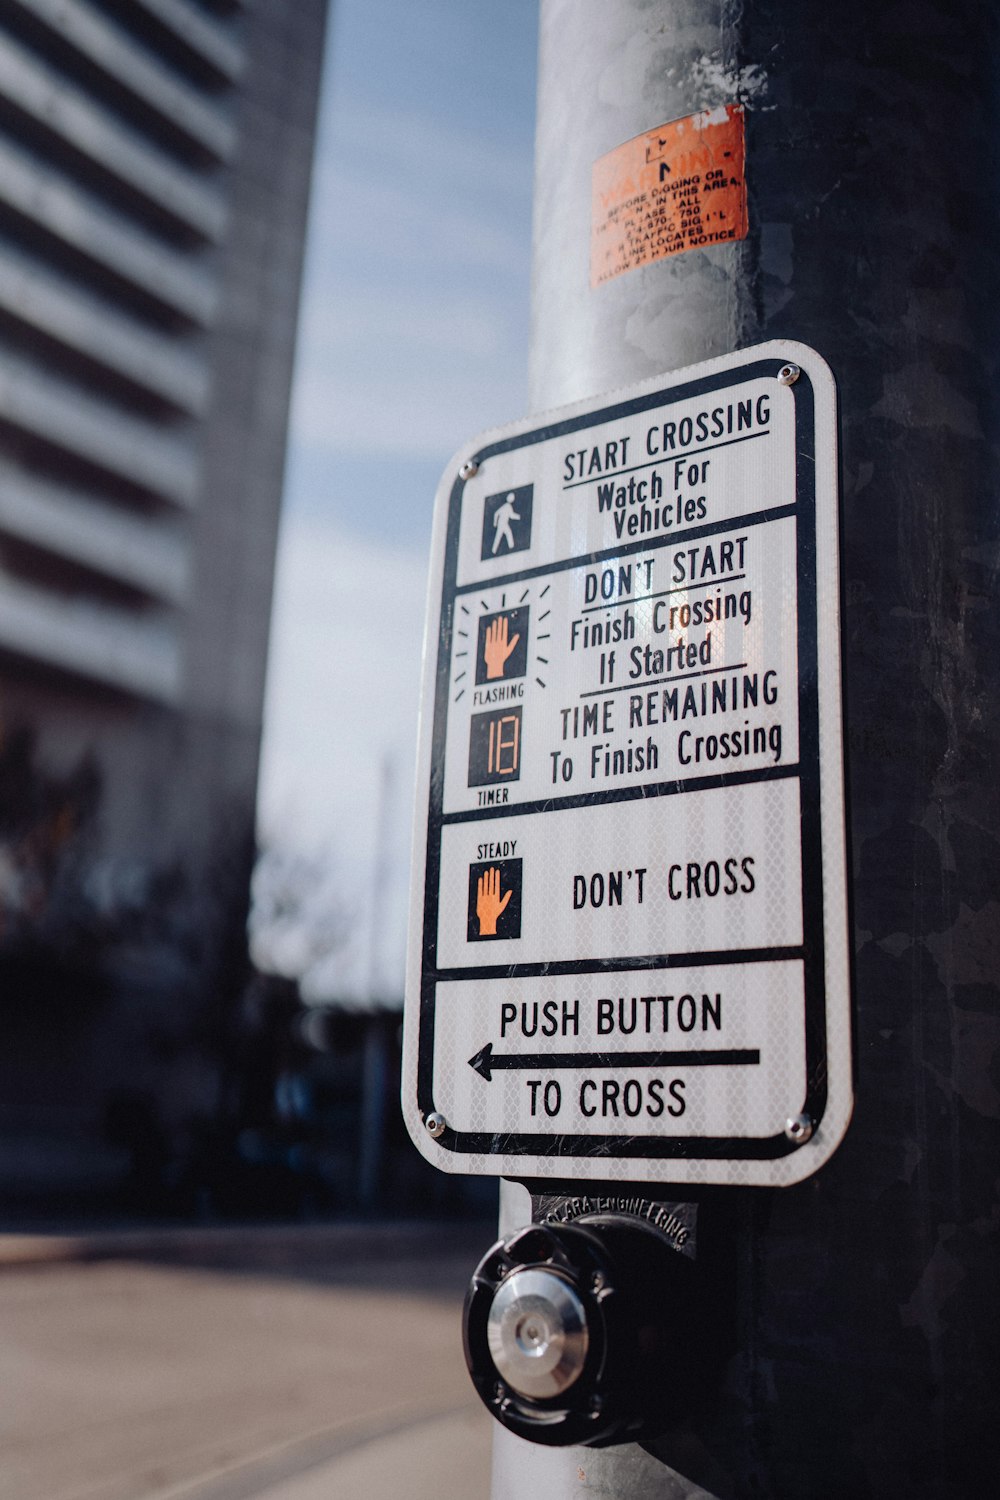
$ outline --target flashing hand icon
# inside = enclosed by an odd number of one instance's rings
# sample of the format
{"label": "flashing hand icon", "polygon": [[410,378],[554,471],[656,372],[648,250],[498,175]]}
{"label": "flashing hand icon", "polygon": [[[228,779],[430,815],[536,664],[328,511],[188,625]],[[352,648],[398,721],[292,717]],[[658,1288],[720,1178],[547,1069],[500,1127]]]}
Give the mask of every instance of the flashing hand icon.
{"label": "flashing hand icon", "polygon": [[497,920],[506,908],[511,898],[512,890],[508,889],[501,899],[500,890],[500,870],[496,868],[489,868],[477,880],[477,891],[476,912],[480,927],[480,937],[496,935]]}
{"label": "flashing hand icon", "polygon": [[505,665],[521,637],[517,633],[508,642],[508,617],[502,615],[486,628],[483,652],[487,671],[487,680],[494,680],[503,677]]}

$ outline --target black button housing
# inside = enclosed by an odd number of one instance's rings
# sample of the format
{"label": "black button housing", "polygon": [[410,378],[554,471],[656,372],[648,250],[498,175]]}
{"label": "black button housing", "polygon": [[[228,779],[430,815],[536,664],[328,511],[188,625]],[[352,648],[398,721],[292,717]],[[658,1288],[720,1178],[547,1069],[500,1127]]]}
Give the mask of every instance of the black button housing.
{"label": "black button housing", "polygon": [[[659,1231],[638,1218],[608,1214],[567,1222],[533,1224],[491,1247],[475,1271],[465,1300],[464,1331],[465,1357],[477,1392],[496,1418],[519,1436],[546,1445],[603,1446],[658,1435],[684,1418],[696,1401],[701,1383],[697,1351],[700,1274],[697,1261],[675,1249]],[[552,1308],[542,1307],[537,1319],[526,1313],[526,1350],[541,1336],[558,1339],[559,1307],[584,1308],[585,1337],[576,1336],[572,1378],[558,1394],[538,1397],[516,1388],[517,1370],[528,1366],[502,1357],[507,1379],[491,1355],[490,1335],[498,1349],[498,1319],[490,1316],[498,1295],[507,1287],[502,1304],[511,1304],[511,1277],[536,1290],[553,1290]],[[524,1277],[527,1269],[545,1272],[544,1276]],[[511,1315],[508,1311],[506,1333],[510,1343]],[[525,1386],[537,1388],[538,1382],[525,1378]]]}

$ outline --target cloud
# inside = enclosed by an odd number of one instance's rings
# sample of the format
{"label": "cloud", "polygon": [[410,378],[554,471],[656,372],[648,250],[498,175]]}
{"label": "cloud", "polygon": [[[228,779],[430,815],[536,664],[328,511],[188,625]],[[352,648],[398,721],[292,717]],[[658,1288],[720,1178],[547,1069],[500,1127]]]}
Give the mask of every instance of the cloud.
{"label": "cloud", "polygon": [[[518,199],[531,198],[531,177],[525,171],[525,161],[530,162],[530,148],[521,143],[513,150],[508,140],[449,124],[418,111],[375,106],[356,92],[344,88],[332,97],[325,133],[329,144],[350,158],[368,157],[402,178],[424,177],[431,162],[436,179],[453,184],[456,196],[465,195],[470,202],[484,197]],[[524,142],[531,142],[531,121],[523,121]]]}
{"label": "cloud", "polygon": [[[329,898],[354,913],[348,945],[305,981],[312,995],[364,992],[377,954],[385,988],[401,982],[426,569],[425,552],[401,544],[425,528],[435,477],[450,454],[481,430],[522,414],[525,402],[530,259],[531,151],[536,10],[534,0],[505,0],[503,7],[470,5],[467,0],[341,0],[334,6],[315,170],[290,430],[289,485],[279,554],[268,681],[259,806],[262,839],[315,854],[330,872]],[[394,768],[387,843],[388,872],[374,898],[382,765],[388,757]]]}
{"label": "cloud", "polygon": [[[378,108],[354,90],[343,89],[331,95],[331,111],[325,119],[315,187],[322,196],[336,185],[337,162],[365,163],[366,171],[384,180],[421,185],[424,198],[488,207],[531,206],[532,174],[531,121],[523,121],[523,137],[514,144],[507,132],[502,138],[423,111]],[[426,190],[432,183],[437,192]]]}
{"label": "cloud", "polygon": [[[423,556],[350,536],[316,518],[299,519],[285,527],[280,547],[269,668],[259,803],[260,842],[322,855],[330,872],[331,900],[341,900],[347,912],[366,905],[374,884],[383,765],[390,763],[392,788],[384,888],[380,896],[386,955],[379,970],[384,985],[401,986],[422,639],[427,567]],[[367,916],[335,962],[339,985],[356,994],[368,984]]]}
{"label": "cloud", "polygon": [[[517,213],[504,209],[483,191],[472,192],[467,199],[440,189],[429,192],[427,182],[380,174],[376,169],[358,164],[331,163],[318,174],[315,188],[313,231],[329,253],[352,251],[367,258],[370,266],[379,264],[404,269],[408,278],[428,268],[439,272],[446,267],[486,270],[511,275],[527,275],[529,252],[522,226],[528,220],[527,198]],[[323,267],[309,263],[309,278],[323,274]]]}
{"label": "cloud", "polygon": [[484,429],[500,424],[521,414],[512,394],[516,384],[502,375],[463,381],[460,372],[430,385],[398,372],[376,385],[356,383],[347,373],[338,371],[326,379],[304,379],[297,388],[291,416],[295,440],[327,453],[382,456],[401,455],[435,460],[442,465],[458,448]]}
{"label": "cloud", "polygon": [[[353,183],[343,178],[327,235],[316,231],[324,256],[313,255],[300,336],[291,418],[291,439],[330,454],[410,455],[440,463],[477,431],[521,415],[525,402],[529,278],[526,233],[455,211],[436,212],[434,198],[419,202],[416,188]],[[345,246],[356,252],[357,264],[345,252]]]}
{"label": "cloud", "polygon": [[311,304],[308,327],[302,333],[305,361],[320,351],[339,359],[352,353],[368,355],[374,346],[381,351],[391,347],[424,357],[428,351],[481,359],[498,355],[509,341],[503,306],[496,297],[441,294],[416,301],[400,286],[387,291],[373,288],[356,288]]}
{"label": "cloud", "polygon": [[[331,88],[318,158],[290,428],[291,443],[310,451],[310,471],[317,472],[323,456],[330,461],[332,485],[336,458],[406,459],[438,465],[477,432],[522,414],[525,403],[529,287],[530,155],[528,122],[498,137],[443,118],[448,99],[428,94],[423,110],[370,99],[371,79],[356,82],[346,70],[341,86]],[[374,20],[357,14],[347,23],[365,37]]]}
{"label": "cloud", "polygon": [[379,288],[367,287],[312,298],[310,323],[303,333],[291,410],[292,440],[331,455],[412,456],[443,464],[450,454],[479,431],[522,415],[526,399],[526,308],[501,295],[450,296],[442,292],[412,300],[398,287],[385,295]]}

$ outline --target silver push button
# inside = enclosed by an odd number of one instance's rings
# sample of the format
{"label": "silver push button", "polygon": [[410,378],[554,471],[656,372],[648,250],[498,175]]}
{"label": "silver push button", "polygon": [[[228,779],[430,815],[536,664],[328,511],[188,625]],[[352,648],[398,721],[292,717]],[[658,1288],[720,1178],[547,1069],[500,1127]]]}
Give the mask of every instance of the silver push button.
{"label": "silver push button", "polygon": [[576,1381],[584,1368],[589,1340],[585,1305],[564,1279],[548,1270],[531,1268],[511,1274],[496,1291],[487,1322],[487,1338],[491,1357],[499,1375],[518,1394],[536,1399],[560,1395]]}

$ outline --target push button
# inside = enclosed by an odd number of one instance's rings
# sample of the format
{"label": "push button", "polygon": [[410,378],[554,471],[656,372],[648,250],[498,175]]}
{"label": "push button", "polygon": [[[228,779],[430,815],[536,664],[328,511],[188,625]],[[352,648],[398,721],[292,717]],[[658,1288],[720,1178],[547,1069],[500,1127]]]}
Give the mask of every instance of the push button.
{"label": "push button", "polygon": [[490,1307],[487,1325],[487,1339],[492,1360],[503,1380],[519,1395],[542,1398],[560,1396],[579,1378],[585,1366],[589,1339],[586,1307],[565,1278],[547,1269],[530,1269],[514,1272],[501,1283]]}
{"label": "push button", "polygon": [[695,1262],[641,1220],[606,1214],[574,1222],[533,1224],[491,1247],[474,1273],[465,1304],[464,1337],[467,1363],[478,1394],[499,1421],[524,1438],[550,1445],[577,1444],[601,1446],[659,1432],[686,1412],[695,1383],[685,1376],[697,1320],[699,1273]]}

